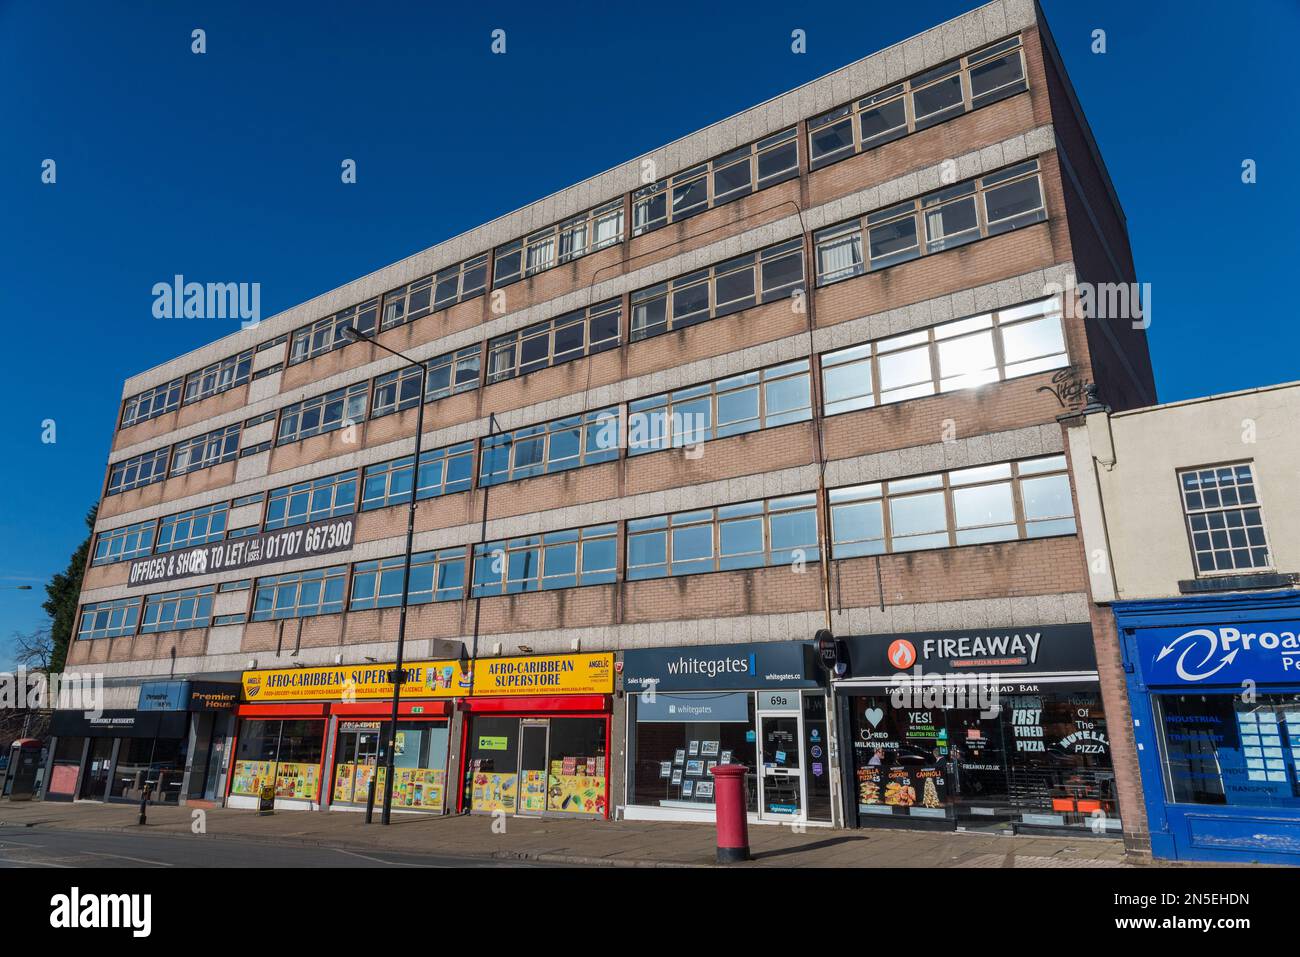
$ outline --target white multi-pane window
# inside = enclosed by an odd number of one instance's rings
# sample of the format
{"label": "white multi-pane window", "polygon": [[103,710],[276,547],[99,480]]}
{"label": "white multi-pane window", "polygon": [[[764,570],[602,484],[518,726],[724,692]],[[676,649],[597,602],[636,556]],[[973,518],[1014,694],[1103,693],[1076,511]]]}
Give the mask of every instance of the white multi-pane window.
{"label": "white multi-pane window", "polygon": [[349,308],[294,331],[291,337],[289,364],[299,363],[341,347],[352,341],[344,332],[344,328],[350,326],[368,335],[375,331],[379,300],[374,299]]}
{"label": "white multi-pane window", "polygon": [[804,286],[802,239],[795,239],[632,293],[630,341],[636,341],[702,322],[761,304],[788,298]]}
{"label": "white multi-pane window", "polygon": [[282,411],[276,443],[280,445],[339,429],[350,423],[355,423],[365,419],[369,390],[369,382],[362,382],[288,406]]}
{"label": "white multi-pane window", "polygon": [[896,84],[809,120],[808,129],[811,169],[817,168],[875,148],[906,135],[1028,89],[1021,38],[1016,36],[929,70],[902,83]]}
{"label": "white multi-pane window", "polygon": [[624,232],[622,197],[497,248],[494,254],[493,286],[498,288],[622,241]]}
{"label": "white multi-pane window", "polygon": [[1038,161],[1032,160],[985,176],[954,185],[814,233],[814,246],[818,285],[824,285],[888,267],[1047,219]]}
{"label": "white multi-pane window", "polygon": [[523,428],[483,438],[478,485],[482,487],[618,459],[620,450],[619,407],[611,407]]}
{"label": "white multi-pane window", "polygon": [[97,565],[109,564],[150,554],[152,548],[156,523],[151,520],[101,532],[97,534],[92,564]]}
{"label": "white multi-pane window", "polygon": [[422,318],[432,311],[433,276],[428,276],[384,294],[380,329],[384,330]]}
{"label": "white multi-pane window", "polygon": [[184,379],[180,377],[131,397],[125,401],[122,415],[121,428],[127,427],[174,410],[180,406]]}
{"label": "white multi-pane window", "polygon": [[219,361],[187,376],[185,381],[183,403],[187,404],[228,390],[249,381],[251,373],[252,358],[255,350],[249,349],[241,354]]}
{"label": "white multi-pane window", "polygon": [[357,472],[352,470],[271,490],[268,500],[264,528],[269,530],[293,526],[353,513],[356,508]]}
{"label": "white multi-pane window", "polygon": [[639,189],[632,195],[633,235],[639,235],[731,201],[798,175],[798,141],[796,128],[790,128]]}
{"label": "white multi-pane window", "polygon": [[377,418],[398,411],[416,406],[419,402],[422,373],[420,368],[412,366],[403,367],[381,375],[374,380],[374,391],[371,403],[370,417]]}
{"label": "white multi-pane window", "polygon": [[257,579],[254,589],[253,621],[275,620],[338,613],[343,610],[347,567],[341,565],[332,567]]}
{"label": "white multi-pane window", "polygon": [[1182,471],[1178,473],[1184,510],[1197,573],[1207,574],[1268,569],[1272,566],[1252,464],[1248,462]]}
{"label": "white multi-pane window", "polygon": [[489,384],[536,371],[582,357],[617,347],[620,339],[621,300],[614,299],[560,316],[490,340],[488,348],[488,370],[486,379]]}
{"label": "white multi-pane window", "polygon": [[1021,540],[1074,533],[1076,529],[1068,475],[1063,455],[989,465],[830,490],[828,494],[833,554],[837,559],[993,542]]}
{"label": "white multi-pane window", "polygon": [[477,257],[443,269],[435,274],[434,299],[434,310],[440,310],[483,293],[487,282],[488,254],[485,253]]}
{"label": "white multi-pane window", "polygon": [[155,551],[161,553],[197,545],[224,540],[228,513],[228,503],[223,503],[192,509],[162,518],[159,524]]}
{"label": "white multi-pane window", "polygon": [[[461,599],[464,593],[466,548],[460,547],[412,554],[411,559],[411,585],[408,597],[408,605]],[[358,563],[353,566],[352,591],[348,606],[351,611],[400,606],[402,598],[404,555]]]}
{"label": "white multi-pane window", "polygon": [[143,619],[140,626],[140,633],[153,633],[206,627],[211,623],[213,597],[216,586],[208,585],[174,592],[154,594],[146,597]]}
{"label": "white multi-pane window", "polygon": [[720,380],[630,402],[628,406],[627,441],[629,456],[670,448],[684,447],[715,439],[811,419],[811,398],[808,359],[803,359],[776,367],[748,372]]}
{"label": "white multi-pane window", "polygon": [[77,635],[78,639],[92,639],[118,637],[133,635],[139,622],[141,601],[139,597],[87,604],[83,606]]}
{"label": "white multi-pane window", "polygon": [[481,374],[481,353],[479,345],[474,345],[431,359],[426,363],[427,373],[425,401],[432,401],[478,388]]}
{"label": "white multi-pane window", "polygon": [[170,451],[169,446],[154,451],[140,454],[114,464],[110,468],[110,473],[106,495],[115,494],[163,480],[167,475],[167,467]]}
{"label": "white multi-pane window", "polygon": [[821,358],[824,412],[831,415],[950,391],[1065,367],[1069,364],[1059,298],[1050,298],[826,353]]}
{"label": "white multi-pane window", "polygon": [[178,443],[174,446],[170,474],[174,476],[210,467],[223,462],[232,460],[238,456],[241,424],[237,423]]}
{"label": "white multi-pane window", "polygon": [[617,578],[617,525],[609,524],[555,532],[481,544],[474,546],[474,573],[472,595],[477,597],[612,583]]}

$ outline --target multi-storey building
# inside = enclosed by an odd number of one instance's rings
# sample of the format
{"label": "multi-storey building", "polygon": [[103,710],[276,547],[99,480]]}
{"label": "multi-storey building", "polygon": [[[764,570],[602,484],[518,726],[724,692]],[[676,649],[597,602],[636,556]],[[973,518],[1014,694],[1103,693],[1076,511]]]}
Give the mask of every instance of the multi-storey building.
{"label": "multi-storey building", "polygon": [[[1000,0],[126,381],[69,668],[106,675],[108,717],[61,716],[48,796],[131,797],[150,779],[163,798],[251,805],[269,781],[285,807],[342,808],[362,804],[383,740],[410,495],[417,497],[397,784],[401,808],[709,819],[714,763],[748,764],[755,820],[1044,828],[1141,829],[1136,793],[1109,755],[1132,746],[1115,648],[1094,649],[1087,578],[1058,418],[1092,382],[1116,409],[1155,401],[1142,328],[1079,318],[1071,283],[1131,283],[1135,279],[1123,212],[1042,14],[1030,0]],[[917,664],[928,674],[980,674],[994,702],[907,701],[897,675]],[[349,325],[428,368],[422,396],[419,367],[343,332]],[[418,476],[413,476],[414,429],[421,401],[425,424]],[[1074,732],[1081,714],[1096,733],[1084,743]]]}

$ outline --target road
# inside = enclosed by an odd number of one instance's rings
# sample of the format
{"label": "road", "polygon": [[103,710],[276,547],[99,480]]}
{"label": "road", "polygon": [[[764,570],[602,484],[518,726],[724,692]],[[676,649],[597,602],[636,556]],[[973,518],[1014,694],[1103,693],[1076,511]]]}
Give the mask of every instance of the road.
{"label": "road", "polygon": [[0,827],[0,868],[30,868],[315,867],[350,868],[401,867],[430,868],[544,866],[536,862],[497,861],[474,858],[388,851],[232,840],[203,835],[186,836],[124,833],[45,828]]}

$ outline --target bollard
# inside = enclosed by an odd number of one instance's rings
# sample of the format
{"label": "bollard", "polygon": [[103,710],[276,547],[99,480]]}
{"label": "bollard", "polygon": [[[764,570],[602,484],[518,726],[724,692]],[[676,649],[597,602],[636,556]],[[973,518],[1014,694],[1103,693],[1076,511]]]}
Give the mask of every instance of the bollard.
{"label": "bollard", "polygon": [[715,777],[715,801],[717,836],[716,861],[722,865],[750,860],[747,824],[747,803],[745,794],[747,766],[735,764],[714,766],[709,772]]}
{"label": "bollard", "polygon": [[145,825],[147,822],[147,808],[151,792],[152,785],[147,783],[143,786],[140,807],[139,819],[138,821],[139,825]]}
{"label": "bollard", "polygon": [[376,792],[376,787],[377,775],[372,775],[368,785],[368,790],[365,817],[365,824],[372,824]]}

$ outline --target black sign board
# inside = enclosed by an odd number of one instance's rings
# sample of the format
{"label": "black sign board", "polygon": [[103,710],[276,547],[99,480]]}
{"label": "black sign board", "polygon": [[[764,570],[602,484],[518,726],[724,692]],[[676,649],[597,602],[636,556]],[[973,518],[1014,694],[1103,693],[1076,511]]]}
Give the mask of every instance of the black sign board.
{"label": "black sign board", "polygon": [[223,712],[233,710],[239,703],[242,685],[233,682],[189,681],[188,710],[198,712]]}
{"label": "black sign board", "polygon": [[180,738],[186,733],[187,713],[183,711],[167,712],[162,711],[106,710],[96,715],[77,710],[57,710],[51,717],[51,733],[60,737],[74,736],[141,738]]}
{"label": "black sign board", "polygon": [[1097,666],[1091,626],[1085,623],[1059,625],[1008,626],[950,631],[845,637],[850,665],[849,675],[856,677],[889,677],[913,674],[918,666],[924,674],[936,674],[1093,672]]}
{"label": "black sign board", "polygon": [[184,549],[131,562],[127,586],[136,587],[198,575],[237,570],[267,563],[322,555],[349,549],[352,545],[355,517],[347,516]]}

